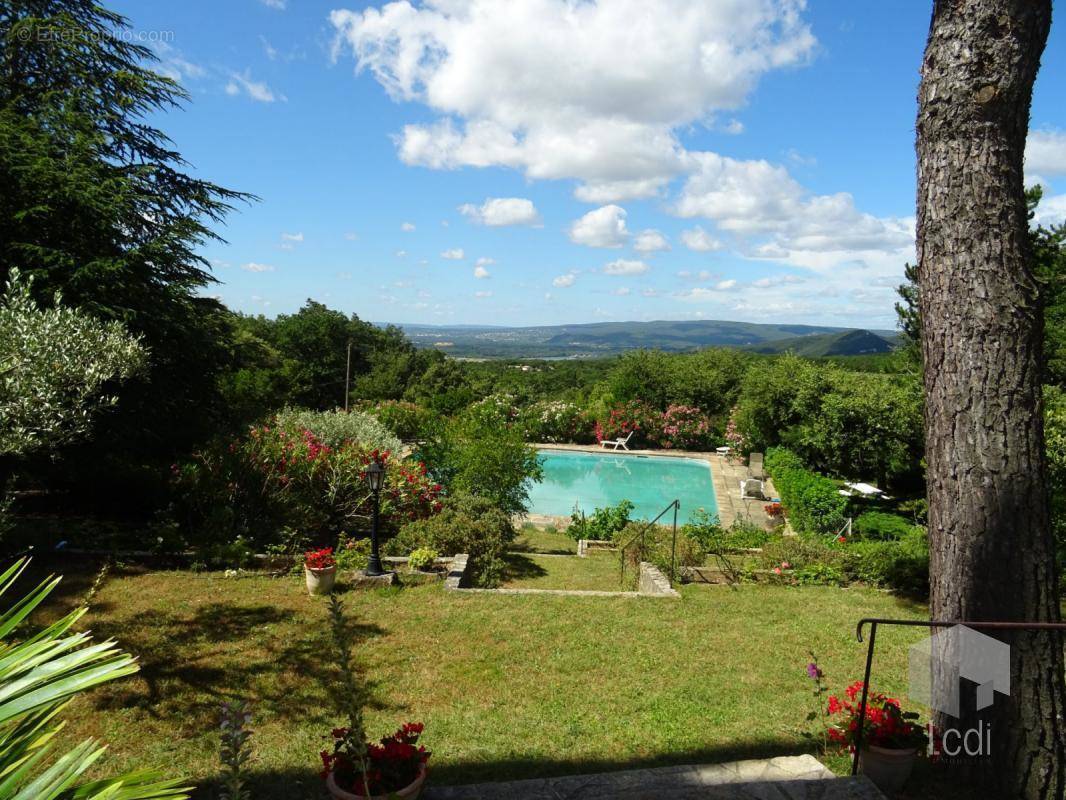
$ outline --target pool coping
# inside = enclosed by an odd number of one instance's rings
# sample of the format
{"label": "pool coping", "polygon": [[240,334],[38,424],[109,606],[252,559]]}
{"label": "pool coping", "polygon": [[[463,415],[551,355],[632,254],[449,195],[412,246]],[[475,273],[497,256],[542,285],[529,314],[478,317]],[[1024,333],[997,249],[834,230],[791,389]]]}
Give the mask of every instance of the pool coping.
{"label": "pool coping", "polygon": [[[724,527],[729,527],[739,519],[748,519],[765,527],[770,521],[762,508],[766,501],[743,498],[740,492],[740,481],[751,477],[751,473],[746,464],[733,462],[727,457],[715,452],[668,450],[631,449],[627,451],[617,450],[619,456],[630,455],[657,457],[671,457],[705,461],[710,468],[720,524]],[[528,523],[541,527],[549,525],[564,529],[570,524],[570,516],[527,514],[516,516],[517,523]],[[530,443],[538,449],[550,449],[600,454],[613,454],[617,452],[597,445],[542,443]],[[776,491],[768,478],[765,482],[771,496],[776,496]]]}

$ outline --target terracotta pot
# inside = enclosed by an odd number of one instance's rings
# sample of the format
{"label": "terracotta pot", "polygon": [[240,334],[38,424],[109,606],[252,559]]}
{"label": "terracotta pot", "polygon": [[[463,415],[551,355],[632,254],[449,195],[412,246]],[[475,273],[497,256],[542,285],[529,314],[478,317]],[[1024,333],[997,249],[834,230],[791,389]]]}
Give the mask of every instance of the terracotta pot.
{"label": "terracotta pot", "polygon": [[331,592],[335,584],[337,567],[336,566],[320,569],[313,569],[305,566],[305,580],[308,592],[312,595],[325,595]]}
{"label": "terracotta pot", "polygon": [[[388,795],[373,795],[369,800],[388,800],[392,798],[399,798],[399,800],[416,800],[421,793],[427,774],[426,765],[422,764],[420,768],[418,775],[412,783],[405,787]],[[326,778],[326,786],[331,796],[337,800],[368,800],[361,795],[352,794],[338,787],[334,779],[334,775],[331,771]]]}
{"label": "terracotta pot", "polygon": [[895,792],[900,790],[909,778],[917,756],[916,748],[902,749],[892,749],[869,745],[862,750],[860,757],[860,772],[870,778],[879,789],[888,792]]}

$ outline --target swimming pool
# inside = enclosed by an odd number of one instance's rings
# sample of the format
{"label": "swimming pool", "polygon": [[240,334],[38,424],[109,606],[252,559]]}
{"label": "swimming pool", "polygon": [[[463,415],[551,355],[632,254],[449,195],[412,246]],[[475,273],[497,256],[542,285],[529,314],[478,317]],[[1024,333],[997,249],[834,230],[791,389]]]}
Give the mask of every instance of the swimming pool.
{"label": "swimming pool", "polygon": [[530,490],[530,513],[539,515],[570,516],[576,506],[589,515],[597,507],[613,506],[626,498],[635,504],[631,517],[637,519],[651,519],[675,498],[680,501],[679,522],[686,522],[700,508],[713,515],[718,512],[710,465],[706,460],[664,456],[641,456],[630,454],[602,453],[541,449],[539,454],[543,467],[543,481],[532,484]]}

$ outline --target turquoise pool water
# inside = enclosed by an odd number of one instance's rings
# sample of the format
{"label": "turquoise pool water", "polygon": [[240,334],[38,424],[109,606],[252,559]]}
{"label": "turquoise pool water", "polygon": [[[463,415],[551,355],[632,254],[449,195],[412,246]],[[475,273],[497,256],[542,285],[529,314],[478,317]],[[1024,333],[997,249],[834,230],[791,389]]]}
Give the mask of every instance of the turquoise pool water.
{"label": "turquoise pool water", "polygon": [[530,513],[558,516],[570,516],[576,506],[588,514],[596,508],[615,505],[626,498],[636,505],[632,518],[651,519],[675,498],[680,501],[679,522],[685,522],[698,510],[702,509],[713,515],[718,511],[709,462],[703,460],[663,456],[641,456],[611,452],[595,453],[542,449],[539,453],[543,467],[543,482],[532,484],[530,491]]}

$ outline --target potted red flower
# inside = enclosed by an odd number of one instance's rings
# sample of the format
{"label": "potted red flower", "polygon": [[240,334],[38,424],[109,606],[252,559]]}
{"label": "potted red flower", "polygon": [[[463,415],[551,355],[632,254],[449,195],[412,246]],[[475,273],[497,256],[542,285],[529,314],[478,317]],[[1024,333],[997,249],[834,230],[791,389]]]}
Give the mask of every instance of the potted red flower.
{"label": "potted red flower", "polygon": [[422,723],[406,723],[392,735],[382,738],[378,744],[363,742],[357,733],[348,728],[333,729],[334,745],[333,753],[322,751],[323,770],[321,774],[332,797],[338,800],[385,800],[389,798],[412,800],[420,795],[427,775],[427,762],[431,754],[418,742],[424,727]]}
{"label": "potted red flower", "polygon": [[918,721],[918,713],[902,711],[898,700],[879,692],[868,692],[865,719],[860,720],[860,701],[864,683],[858,680],[845,689],[845,699],[829,696],[827,714],[840,720],[829,727],[827,733],[831,741],[854,750],[862,724],[860,763],[862,773],[866,775],[881,789],[888,792],[895,792],[902,788],[910,775],[919,752],[927,746],[929,739],[927,731]]}
{"label": "potted red flower", "polygon": [[335,583],[337,566],[332,547],[318,549],[305,552],[305,579],[308,592],[312,595],[322,595],[331,593]]}

